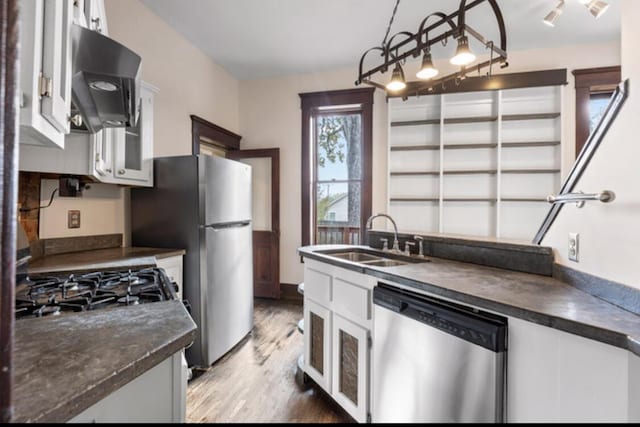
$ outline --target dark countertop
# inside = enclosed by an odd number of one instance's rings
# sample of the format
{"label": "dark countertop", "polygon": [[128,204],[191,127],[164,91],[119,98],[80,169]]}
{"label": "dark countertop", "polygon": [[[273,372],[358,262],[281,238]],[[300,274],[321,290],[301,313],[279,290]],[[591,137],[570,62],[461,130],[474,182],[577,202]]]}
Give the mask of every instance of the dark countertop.
{"label": "dark countertop", "polygon": [[156,265],[155,258],[163,258],[184,255],[186,251],[179,249],[171,249],[140,247],[118,247],[116,248],[100,249],[45,256],[29,262],[28,269],[28,274],[35,274],[83,270],[102,270],[116,268],[137,268]]}
{"label": "dark countertop", "polygon": [[571,333],[626,349],[640,356],[640,316],[625,310],[551,277],[513,271],[432,257],[427,257],[428,262],[381,268],[354,263],[319,253],[319,250],[355,248],[348,245],[320,245],[298,248],[299,253],[305,257],[374,276],[382,279],[486,309]]}
{"label": "dark countertop", "polygon": [[15,325],[14,366],[14,399],[15,405],[14,422],[65,422],[143,373],[190,344],[194,338],[196,326],[180,300],[160,302],[49,317],[17,320]]}

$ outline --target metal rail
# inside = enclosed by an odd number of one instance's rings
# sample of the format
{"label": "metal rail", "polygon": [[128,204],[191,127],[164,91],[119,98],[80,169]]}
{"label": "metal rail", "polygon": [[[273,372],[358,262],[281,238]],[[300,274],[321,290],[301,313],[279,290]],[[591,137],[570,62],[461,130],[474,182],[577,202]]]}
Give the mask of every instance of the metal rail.
{"label": "metal rail", "polygon": [[547,201],[553,204],[576,203],[577,207],[580,208],[584,206],[585,202],[594,200],[606,203],[612,202],[615,198],[615,193],[609,190],[605,190],[598,193],[585,193],[581,192],[556,195],[550,195],[547,197]]}

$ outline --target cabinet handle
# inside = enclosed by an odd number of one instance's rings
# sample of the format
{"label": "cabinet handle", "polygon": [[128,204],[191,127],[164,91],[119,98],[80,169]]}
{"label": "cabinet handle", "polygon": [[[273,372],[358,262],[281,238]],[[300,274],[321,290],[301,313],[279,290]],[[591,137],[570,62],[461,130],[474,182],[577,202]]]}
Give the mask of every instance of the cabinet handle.
{"label": "cabinet handle", "polygon": [[110,168],[104,170],[107,172],[110,173],[112,172],[112,169]]}
{"label": "cabinet handle", "polygon": [[125,169],[119,169],[118,172],[119,175],[124,175],[125,173]]}
{"label": "cabinet handle", "polygon": [[82,116],[79,114],[75,114],[69,117],[69,122],[73,124],[73,125],[77,127],[81,127],[83,123]]}
{"label": "cabinet handle", "polygon": [[95,24],[94,27],[95,30],[99,32],[101,32],[100,23],[100,18],[98,17],[90,19],[92,20],[90,21]]}

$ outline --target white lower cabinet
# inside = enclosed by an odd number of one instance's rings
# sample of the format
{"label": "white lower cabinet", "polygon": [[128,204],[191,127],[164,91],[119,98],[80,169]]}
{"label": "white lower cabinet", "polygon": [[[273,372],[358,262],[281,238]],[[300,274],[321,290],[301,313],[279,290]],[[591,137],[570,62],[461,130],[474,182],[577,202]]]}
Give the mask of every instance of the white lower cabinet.
{"label": "white lower cabinet", "polygon": [[369,349],[370,331],[334,313],[332,324],[332,368],[333,372],[332,379],[332,396],[354,419],[360,422],[367,422],[369,404],[368,400],[370,355]]}
{"label": "white lower cabinet", "polygon": [[304,304],[304,323],[305,327],[304,340],[304,347],[305,373],[310,377],[329,394],[331,393],[331,370],[332,366],[331,355],[331,313],[328,309],[305,297]]}
{"label": "white lower cabinet", "polygon": [[305,263],[304,322],[304,351],[305,373],[329,394],[348,413],[358,422],[368,422],[370,413],[370,379],[371,317],[372,291],[375,281],[373,277],[306,259]]}
{"label": "white lower cabinet", "polygon": [[635,372],[633,362],[636,356],[624,349],[551,328],[509,317],[509,338],[507,382],[507,414],[509,422],[620,422],[639,421],[640,393],[633,393],[634,384],[639,380],[640,372]]}
{"label": "white lower cabinet", "polygon": [[172,282],[175,282],[178,287],[177,293],[178,299],[182,300],[183,290],[183,256],[182,255],[178,256],[169,257],[161,258],[156,258],[156,263],[157,267],[164,269],[165,273]]}
{"label": "white lower cabinet", "polygon": [[183,360],[183,351],[179,351],[173,355],[80,413],[68,422],[73,423],[148,422],[158,423],[184,423],[186,410],[187,367]]}

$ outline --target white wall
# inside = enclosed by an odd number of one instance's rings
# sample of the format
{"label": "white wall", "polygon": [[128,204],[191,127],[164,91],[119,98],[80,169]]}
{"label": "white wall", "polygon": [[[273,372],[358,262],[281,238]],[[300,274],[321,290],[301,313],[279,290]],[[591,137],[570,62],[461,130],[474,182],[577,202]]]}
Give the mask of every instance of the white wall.
{"label": "white wall", "polygon": [[[281,242],[280,261],[281,283],[297,283],[303,280],[303,269],[295,252],[301,243],[301,165],[301,115],[299,93],[353,88],[357,75],[356,61],[360,58],[354,58],[354,66],[348,69],[322,73],[289,76],[240,82],[240,133],[243,137],[242,148],[281,148]],[[499,72],[513,72],[562,68],[568,68],[568,84],[564,90],[563,113],[563,171],[567,171],[573,162],[575,139],[575,96],[574,81],[570,71],[576,69],[615,65],[620,65],[620,45],[616,42],[591,45],[582,45],[550,49],[539,49],[509,53],[509,67]],[[386,208],[387,186],[387,106],[384,92],[377,90],[374,101],[373,158],[373,212],[384,212]],[[407,65],[406,76],[414,75],[416,70]],[[436,65],[445,73],[445,61],[437,61]],[[384,225],[382,220],[376,227]]]}
{"label": "white wall", "polygon": [[156,156],[191,154],[191,123],[190,114],[194,114],[234,132],[239,129],[238,81],[217,64],[138,0],[105,0],[109,32],[110,37],[124,44],[142,57],[142,79],[159,88],[159,93],[155,95],[154,122],[155,147],[154,152]]}
{"label": "white wall", "polygon": [[[640,127],[638,116],[640,109],[640,57],[637,52],[637,45],[640,38],[640,28],[637,21],[640,16],[640,1],[624,0],[622,4],[622,49],[621,62],[623,79],[630,79],[630,95],[621,111],[577,185],[576,190],[595,192],[607,189],[616,192],[616,200],[608,204],[589,202],[581,210],[570,204],[563,208],[542,244],[554,247],[557,262],[588,273],[635,287],[640,289],[640,278],[638,246],[640,241],[640,188],[640,168],[638,164],[640,149],[638,138]],[[569,261],[567,255],[568,232],[579,232],[579,264]]]}
{"label": "white wall", "polygon": [[[130,48],[142,57],[141,78],[159,88],[154,104],[154,156],[161,156],[191,154],[191,114],[197,115],[237,133],[239,126],[239,92],[238,81],[137,0],[105,0],[109,36]],[[56,198],[52,206],[43,212],[40,225],[40,238],[123,233],[127,244],[129,239],[128,216],[128,190],[117,186],[95,186],[104,190],[89,192],[81,198]],[[81,229],[66,229],[66,214],[69,209],[80,209],[83,220]],[[51,183],[43,183],[43,203],[48,203]],[[111,218],[103,221],[98,218],[100,212],[107,212]]]}

